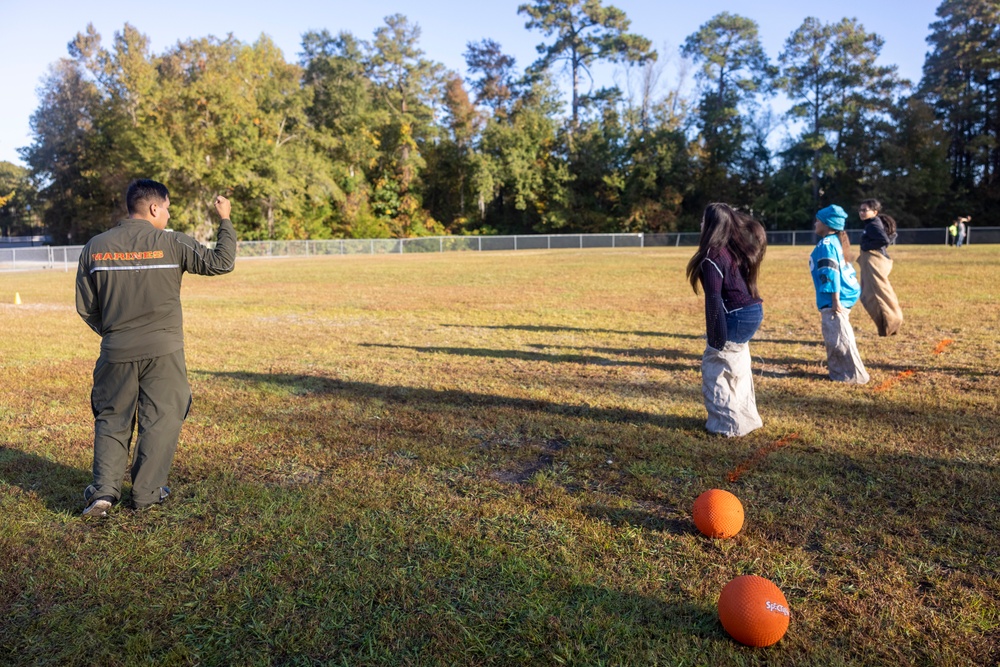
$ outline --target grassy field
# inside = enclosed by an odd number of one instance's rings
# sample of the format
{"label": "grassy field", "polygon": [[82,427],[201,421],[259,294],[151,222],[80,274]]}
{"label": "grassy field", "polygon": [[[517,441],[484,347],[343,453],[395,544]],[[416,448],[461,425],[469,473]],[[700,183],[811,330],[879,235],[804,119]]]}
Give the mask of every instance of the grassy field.
{"label": "grassy field", "polygon": [[[183,431],[167,504],[139,515],[119,506],[103,521],[79,518],[92,455],[90,376],[100,341],[74,313],[72,272],[0,274],[0,663],[7,665],[988,665],[1000,662],[1000,343],[1000,247],[903,247],[896,249],[893,279],[907,318],[900,335],[882,340],[859,304],[851,317],[872,382],[861,388],[825,380],[824,354],[804,247],[772,247],[764,266],[765,321],[751,347],[763,429],[740,440],[706,434],[698,368],[704,344],[703,306],[682,278],[691,249],[568,251],[242,261],[228,277],[185,279],[186,352],[195,405]],[[738,646],[722,630],[714,607],[723,584],[739,574],[758,574],[780,585],[793,616],[787,636],[768,650]],[[718,542],[698,535],[689,517],[692,501],[708,488],[725,488],[741,498],[748,519],[737,538]]]}

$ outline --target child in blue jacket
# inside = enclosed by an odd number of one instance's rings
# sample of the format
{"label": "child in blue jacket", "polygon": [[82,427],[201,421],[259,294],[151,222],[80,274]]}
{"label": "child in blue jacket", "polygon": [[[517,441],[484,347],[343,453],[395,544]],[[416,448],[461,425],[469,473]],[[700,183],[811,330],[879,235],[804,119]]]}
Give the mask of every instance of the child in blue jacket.
{"label": "child in blue jacket", "polygon": [[853,265],[847,260],[850,244],[844,228],[848,214],[839,206],[833,204],[816,213],[815,230],[820,239],[810,256],[810,268],[816,292],[816,302],[821,314],[823,335],[826,347],[829,375],[832,380],[856,384],[866,384],[870,379],[859,355],[853,330],[849,321],[850,309],[857,301],[860,295],[860,287]]}

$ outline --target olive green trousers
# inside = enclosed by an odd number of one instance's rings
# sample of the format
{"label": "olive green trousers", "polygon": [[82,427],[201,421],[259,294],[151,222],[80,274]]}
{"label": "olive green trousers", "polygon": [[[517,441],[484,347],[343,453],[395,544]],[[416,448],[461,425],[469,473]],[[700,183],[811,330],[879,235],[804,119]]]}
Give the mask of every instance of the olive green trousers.
{"label": "olive green trousers", "polygon": [[135,362],[110,363],[99,357],[94,369],[91,401],[95,422],[93,475],[95,490],[91,497],[109,496],[118,501],[122,495],[122,486],[129,460],[133,431],[138,427],[130,474],[132,485],[132,503],[137,509],[159,502],[166,496],[163,492],[176,450],[182,425],[190,409],[192,397],[187,377],[183,349],[171,354]]}

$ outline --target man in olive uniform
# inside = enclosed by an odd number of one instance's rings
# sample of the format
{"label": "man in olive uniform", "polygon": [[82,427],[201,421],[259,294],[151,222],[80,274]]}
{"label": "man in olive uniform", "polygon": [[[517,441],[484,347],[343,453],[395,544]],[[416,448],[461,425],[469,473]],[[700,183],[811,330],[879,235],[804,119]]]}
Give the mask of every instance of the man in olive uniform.
{"label": "man in olive uniform", "polygon": [[236,235],[229,217],[232,204],[220,195],[213,202],[221,220],[214,250],[203,246],[185,234],[166,230],[170,205],[168,188],[156,181],[144,179],[132,181],[125,196],[129,217],[87,243],[80,258],[76,286],[76,309],[85,322],[101,336],[101,351],[94,370],[91,400],[95,423],[93,482],[85,491],[85,517],[102,517],[121,497],[122,483],[128,461],[133,429],[138,422],[138,432],[131,471],[133,508],[142,509],[164,501],[170,492],[166,484],[182,425],[192,404],[184,357],[180,289],[183,272],[215,276],[233,271],[236,253]]}

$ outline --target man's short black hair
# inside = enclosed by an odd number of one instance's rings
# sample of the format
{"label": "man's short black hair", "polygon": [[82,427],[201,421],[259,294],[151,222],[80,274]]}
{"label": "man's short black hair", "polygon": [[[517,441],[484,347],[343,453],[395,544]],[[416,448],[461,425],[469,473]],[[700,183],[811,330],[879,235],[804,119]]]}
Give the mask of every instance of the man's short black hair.
{"label": "man's short black hair", "polygon": [[156,181],[149,179],[136,179],[131,182],[126,193],[126,202],[128,213],[131,215],[139,213],[143,203],[148,200],[155,199],[161,202],[166,201],[170,195],[165,185]]}

